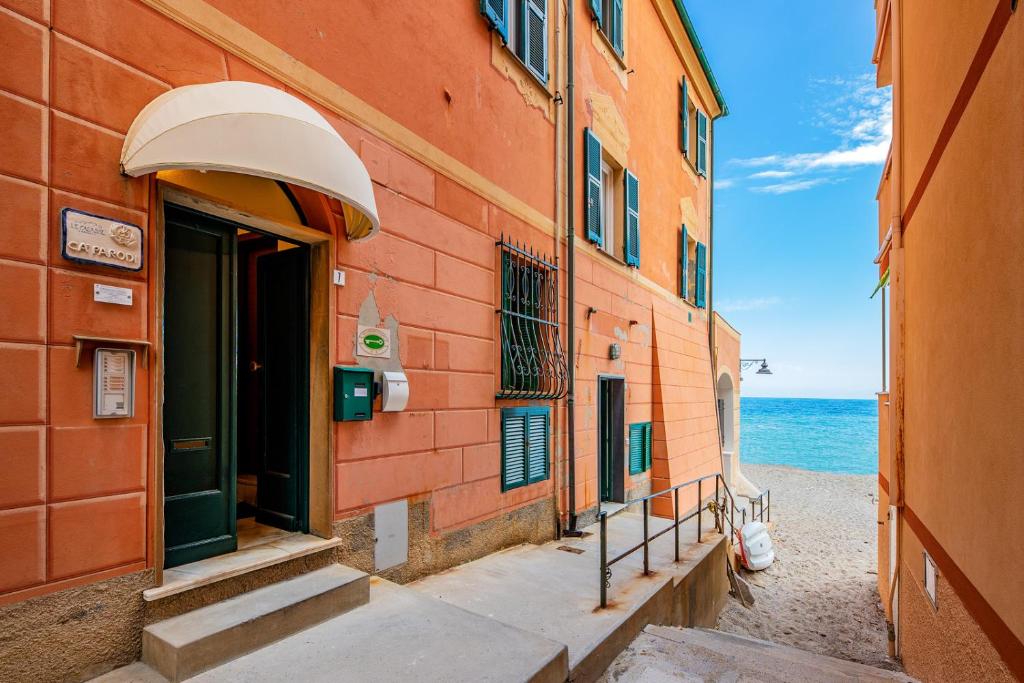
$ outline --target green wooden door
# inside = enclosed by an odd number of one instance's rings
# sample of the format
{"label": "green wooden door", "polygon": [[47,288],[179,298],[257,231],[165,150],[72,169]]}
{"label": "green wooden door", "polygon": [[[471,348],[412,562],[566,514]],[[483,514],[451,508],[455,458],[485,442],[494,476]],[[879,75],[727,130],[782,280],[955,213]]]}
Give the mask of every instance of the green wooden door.
{"label": "green wooden door", "polygon": [[307,476],[308,467],[309,305],[309,252],[307,248],[294,248],[257,258],[258,351],[262,383],[261,448],[257,492],[256,521],[289,530],[308,531]]}
{"label": "green wooden door", "polygon": [[165,568],[236,550],[234,427],[234,371],[235,353],[234,266],[236,228],[206,216],[170,206],[165,211],[164,388],[163,418],[165,509]]}
{"label": "green wooden door", "polygon": [[599,464],[600,500],[623,502],[625,498],[624,451],[624,379],[603,377],[599,381]]}

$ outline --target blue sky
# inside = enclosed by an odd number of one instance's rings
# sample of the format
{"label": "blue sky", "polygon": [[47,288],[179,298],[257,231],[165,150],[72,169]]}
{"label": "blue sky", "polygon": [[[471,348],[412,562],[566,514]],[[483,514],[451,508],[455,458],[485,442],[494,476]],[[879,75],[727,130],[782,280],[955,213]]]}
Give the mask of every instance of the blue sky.
{"label": "blue sky", "polygon": [[743,357],[767,357],[774,374],[766,377],[746,371],[741,393],[747,396],[870,398],[881,386],[880,303],[868,298],[877,280],[877,267],[871,263],[877,249],[877,208],[874,198],[891,131],[890,89],[875,90],[871,57],[874,35],[874,13],[870,0],[775,0],[751,1],[687,0],[686,5],[729,106],[731,115],[716,122],[715,263],[715,308],[743,333]]}

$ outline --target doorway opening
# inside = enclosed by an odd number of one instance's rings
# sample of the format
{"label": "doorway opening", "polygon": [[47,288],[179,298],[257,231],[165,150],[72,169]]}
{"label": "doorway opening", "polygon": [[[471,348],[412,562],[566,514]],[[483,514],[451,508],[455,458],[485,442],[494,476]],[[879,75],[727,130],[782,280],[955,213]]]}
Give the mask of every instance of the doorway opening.
{"label": "doorway opening", "polygon": [[624,402],[625,394],[623,377],[598,377],[598,411],[599,457],[598,478],[599,476],[600,503],[614,502],[625,503],[625,467],[624,450],[625,427]]}
{"label": "doorway opening", "polygon": [[163,407],[165,567],[172,567],[267,542],[281,535],[309,530],[310,248],[305,244],[294,242],[194,210],[168,204],[165,208],[164,292],[164,403]]}

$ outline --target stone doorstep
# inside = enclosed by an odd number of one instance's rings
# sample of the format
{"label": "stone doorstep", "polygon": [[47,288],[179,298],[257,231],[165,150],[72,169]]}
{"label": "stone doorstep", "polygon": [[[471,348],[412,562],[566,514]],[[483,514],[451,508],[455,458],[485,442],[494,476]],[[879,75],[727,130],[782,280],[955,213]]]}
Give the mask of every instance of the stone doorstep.
{"label": "stone doorstep", "polygon": [[293,533],[266,543],[252,546],[230,553],[213,557],[165,570],[163,574],[163,584],[143,591],[144,601],[151,602],[197,588],[215,583],[339,546],[343,540],[336,537],[327,539],[309,534]]}
{"label": "stone doorstep", "polygon": [[335,564],[150,625],[143,630],[143,661],[172,681],[179,681],[344,613],[369,601],[369,578],[366,573]]}

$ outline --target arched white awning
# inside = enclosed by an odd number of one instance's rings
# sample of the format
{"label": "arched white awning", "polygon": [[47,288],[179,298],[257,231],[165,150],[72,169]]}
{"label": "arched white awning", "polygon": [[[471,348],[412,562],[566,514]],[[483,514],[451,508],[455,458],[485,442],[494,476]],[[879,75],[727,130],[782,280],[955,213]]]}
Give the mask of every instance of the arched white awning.
{"label": "arched white awning", "polygon": [[270,86],[246,82],[226,81],[177,88],[157,97],[141,111],[129,129],[121,154],[122,172],[133,177],[168,169],[215,170],[254,175],[296,184],[339,199],[344,204],[350,239],[367,237],[379,231],[379,220],[370,178],[360,159],[324,118],[310,106],[293,96]]}

